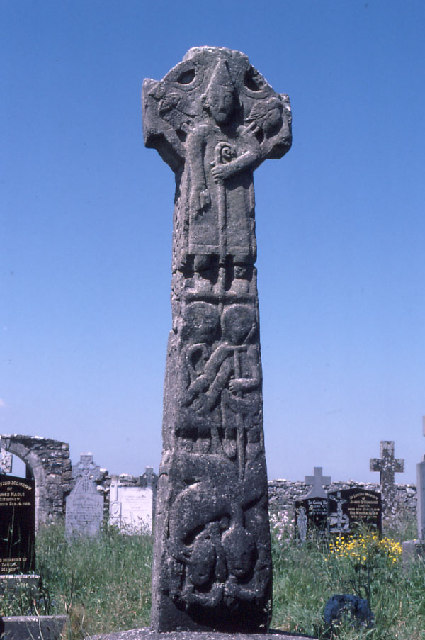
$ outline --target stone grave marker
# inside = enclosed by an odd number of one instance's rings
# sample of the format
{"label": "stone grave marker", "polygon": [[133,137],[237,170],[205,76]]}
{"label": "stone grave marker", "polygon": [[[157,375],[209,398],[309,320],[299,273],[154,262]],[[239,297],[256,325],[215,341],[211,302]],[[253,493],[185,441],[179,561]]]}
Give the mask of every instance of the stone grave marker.
{"label": "stone grave marker", "polygon": [[13,464],[13,455],[9,452],[7,450],[3,440],[0,435],[0,474],[9,474],[12,472]]}
{"label": "stone grave marker", "polygon": [[118,527],[125,533],[133,534],[146,531],[152,533],[154,494],[155,490],[154,483],[155,475],[151,467],[147,467],[145,474],[145,482],[141,483],[137,486],[127,486],[120,484],[120,480],[118,476],[112,476],[110,488],[110,500],[109,523]]}
{"label": "stone grave marker", "polygon": [[100,468],[93,461],[93,455],[89,453],[81,454],[79,463],[74,468],[75,485],[66,499],[65,529],[66,537],[68,538],[79,535],[86,536],[94,536],[99,533],[103,522],[103,514],[104,500],[103,496],[97,489],[96,481],[101,475]]}
{"label": "stone grave marker", "polygon": [[288,96],[275,92],[244,54],[221,47],[195,47],[160,81],[144,80],[142,99],[145,146],[156,149],[175,174],[176,182],[172,259],[172,330],[169,337],[164,396],[163,447],[158,486],[152,590],[152,626],[154,631],[192,631],[255,632],[267,630],[271,614],[272,565],[267,500],[267,479],[262,422],[262,379],[260,353],[258,296],[256,281],[256,250],[253,171],[267,158],[281,158],[291,147],[291,115]]}
{"label": "stone grave marker", "polygon": [[[402,545],[403,551],[403,562],[405,563],[418,556],[425,557],[425,455],[423,460],[416,465],[416,500],[417,532],[418,538],[413,540],[404,541]],[[425,418],[423,418],[423,433],[425,436]]]}
{"label": "stone grave marker", "polygon": [[381,497],[380,493],[374,491],[356,488],[333,491],[328,493],[328,525],[329,535],[348,536],[355,534],[358,527],[365,527],[369,529],[376,530],[380,535],[382,532],[382,510]]}
{"label": "stone grave marker", "polygon": [[370,470],[376,472],[380,472],[380,483],[381,489],[383,510],[385,515],[391,515],[391,512],[394,507],[396,490],[395,483],[395,473],[400,473],[404,472],[404,460],[395,458],[395,441],[381,441],[380,446],[381,459],[370,459]]}
{"label": "stone grave marker", "polygon": [[331,476],[322,476],[322,467],[314,467],[314,476],[305,476],[305,483],[312,486],[310,491],[302,498],[295,501],[295,522],[297,531],[301,541],[305,541],[309,533],[314,533],[324,537],[327,533],[328,498],[322,486],[331,484]]}
{"label": "stone grave marker", "polygon": [[0,574],[27,574],[35,570],[35,555],[34,551],[35,541],[35,481],[13,476],[0,475]]}

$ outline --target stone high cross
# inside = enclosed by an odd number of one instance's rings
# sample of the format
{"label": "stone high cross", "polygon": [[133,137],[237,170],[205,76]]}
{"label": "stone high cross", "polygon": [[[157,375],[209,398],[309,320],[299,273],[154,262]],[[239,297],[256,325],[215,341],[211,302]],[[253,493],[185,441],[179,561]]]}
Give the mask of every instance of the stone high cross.
{"label": "stone high cross", "polygon": [[312,485],[312,487],[308,493],[306,494],[305,498],[326,498],[326,493],[323,488],[324,484],[326,486],[331,483],[331,476],[322,476],[322,467],[314,467],[314,476],[305,476],[305,485]]}
{"label": "stone high cross", "polygon": [[262,379],[260,355],[253,172],[266,158],[281,158],[291,147],[291,115],[288,96],[276,93],[243,53],[222,47],[195,47],[160,81],[144,80],[142,101],[145,145],[156,149],[175,174],[176,182],[173,237],[171,298],[172,328],[169,336],[164,395],[163,448],[158,484],[152,588],[152,626],[155,631],[212,630],[231,632],[265,631],[269,625],[271,610],[272,565],[267,504],[267,478],[262,425]]}
{"label": "stone high cross", "polygon": [[395,445],[394,441],[380,441],[380,447],[381,459],[370,459],[370,471],[380,472],[380,481],[383,506],[384,511],[388,514],[394,505],[395,493],[395,473],[400,473],[404,472],[404,459],[395,459]]}

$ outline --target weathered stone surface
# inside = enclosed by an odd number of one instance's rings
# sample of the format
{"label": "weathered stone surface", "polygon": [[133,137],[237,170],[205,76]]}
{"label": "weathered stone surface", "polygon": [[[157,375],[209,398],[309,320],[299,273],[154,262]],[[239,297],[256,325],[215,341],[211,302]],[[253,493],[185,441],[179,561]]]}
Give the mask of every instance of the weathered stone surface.
{"label": "weathered stone surface", "polygon": [[417,464],[417,516],[418,536],[420,540],[425,540],[425,456],[423,461]]}
{"label": "weathered stone surface", "polygon": [[[291,527],[294,523],[295,515],[295,502],[302,499],[308,488],[304,482],[281,479],[269,481],[269,508],[276,526],[279,524]],[[390,511],[383,515],[383,527],[393,529],[405,523],[406,519],[416,518],[416,486],[412,484],[396,484],[394,500]],[[380,490],[380,485],[376,483],[364,483],[351,480],[343,482],[333,482],[329,487],[329,491],[358,488],[375,491]]]}
{"label": "weathered stone surface", "polygon": [[152,531],[153,499],[153,487],[129,486],[124,486],[120,485],[118,476],[112,476],[110,488],[109,524],[116,526],[124,532],[129,534]]}
{"label": "weathered stone surface", "polygon": [[7,451],[5,444],[0,435],[0,474],[6,474],[12,472],[13,462],[13,455]]}
{"label": "weathered stone surface", "polygon": [[163,633],[157,632],[150,629],[143,628],[141,629],[135,629],[108,634],[92,636],[86,640],[280,640],[300,640],[308,638],[316,640],[310,636],[302,635],[293,635],[290,633],[277,630],[271,630],[266,633],[257,634],[237,633],[232,634],[215,632],[200,632],[178,631]]}
{"label": "weathered stone surface", "polygon": [[6,617],[0,618],[0,633],[2,640],[59,640],[64,637],[65,627],[69,618],[64,615],[58,615],[56,616],[28,616]]}
{"label": "weathered stone surface", "polygon": [[290,149],[291,139],[289,97],[276,93],[242,53],[223,48],[203,47],[193,48],[161,81],[145,80],[143,88],[143,114],[145,145],[155,148],[176,175],[172,269],[172,326],[168,346],[164,401],[163,448],[158,489],[153,578],[152,626],[158,631],[214,629],[227,632],[264,630],[268,627],[271,610],[271,558],[267,503],[267,480],[262,427],[262,383],[255,261],[256,255],[253,172],[266,158],[280,158]]}
{"label": "weathered stone surface", "polygon": [[104,499],[103,494],[98,491],[96,482],[101,476],[101,472],[100,467],[94,464],[92,454],[81,454],[79,463],[75,464],[74,473],[76,482],[74,487],[66,499],[65,532],[68,539],[77,536],[96,536],[100,532],[103,521],[103,517]]}
{"label": "weathered stone surface", "polygon": [[382,500],[383,510],[385,514],[390,513],[395,500],[396,487],[395,486],[395,473],[402,473],[404,470],[404,460],[395,458],[395,441],[381,441],[380,446],[381,459],[370,459],[370,470],[380,472],[380,481],[382,496]]}
{"label": "weathered stone surface", "polygon": [[35,515],[36,529],[41,525],[63,518],[65,511],[65,496],[71,490],[72,477],[71,462],[69,458],[69,447],[67,443],[37,436],[15,434],[1,436],[2,445],[6,451],[19,457],[26,465],[28,476],[35,479]]}

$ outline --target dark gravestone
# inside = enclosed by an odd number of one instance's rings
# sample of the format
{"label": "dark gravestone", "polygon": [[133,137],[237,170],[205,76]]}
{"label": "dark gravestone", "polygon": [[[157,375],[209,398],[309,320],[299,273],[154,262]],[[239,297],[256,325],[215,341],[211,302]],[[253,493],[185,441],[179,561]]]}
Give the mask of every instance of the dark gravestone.
{"label": "dark gravestone", "polygon": [[0,574],[15,574],[32,572],[35,568],[34,546],[35,542],[35,492],[34,481],[12,476],[0,476]]}
{"label": "dark gravestone", "polygon": [[328,493],[328,525],[330,534],[335,534],[339,536],[349,536],[356,533],[360,527],[375,530],[380,534],[382,533],[382,515],[381,496],[378,492],[367,490],[353,488],[340,490]]}
{"label": "dark gravestone", "polygon": [[301,541],[305,541],[310,535],[324,537],[327,535],[327,530],[328,502],[327,498],[316,498],[306,498],[295,501],[295,517],[297,533]]}
{"label": "dark gravestone", "polygon": [[295,520],[297,533],[301,541],[305,541],[308,535],[313,535],[326,536],[327,532],[327,523],[328,505],[327,496],[322,485],[329,485],[331,481],[331,476],[322,476],[322,467],[314,467],[314,476],[305,476],[305,483],[312,486],[307,495],[300,499],[295,501]]}
{"label": "dark gravestone", "polygon": [[161,81],[145,80],[143,88],[143,118],[145,145],[156,149],[176,175],[172,265],[172,325],[168,345],[164,399],[163,448],[159,477],[154,548],[152,626],[155,631],[187,630],[254,631],[267,629],[271,612],[272,567],[267,501],[267,479],[262,426],[262,382],[255,260],[256,252],[253,172],[266,158],[281,158],[291,146],[289,97],[276,93],[243,53],[223,48],[195,47]]}

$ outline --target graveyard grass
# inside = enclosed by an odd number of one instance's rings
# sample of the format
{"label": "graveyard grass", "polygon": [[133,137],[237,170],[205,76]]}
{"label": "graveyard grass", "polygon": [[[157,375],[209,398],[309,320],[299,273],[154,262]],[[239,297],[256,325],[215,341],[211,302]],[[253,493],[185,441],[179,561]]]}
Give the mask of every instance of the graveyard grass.
{"label": "graveyard grass", "polygon": [[[274,576],[274,612],[272,626],[287,631],[314,636],[321,639],[326,637],[323,627],[323,609],[328,598],[335,594],[349,593],[363,597],[369,595],[376,622],[374,629],[352,629],[347,622],[339,627],[335,636],[342,640],[425,640],[425,564],[423,560],[416,560],[407,571],[403,571],[400,553],[400,540],[413,536],[409,526],[387,534],[383,542],[364,532],[357,542],[341,542],[330,550],[319,540],[311,539],[301,546],[293,537],[293,525],[272,525]],[[43,529],[37,537],[37,569],[42,575],[45,598],[42,613],[68,613],[71,622],[67,640],[79,640],[88,635],[111,632],[115,630],[149,626],[150,612],[150,588],[152,553],[152,539],[150,535],[123,535],[114,528],[108,528],[97,538],[82,538],[66,543],[63,527],[56,525]]]}

